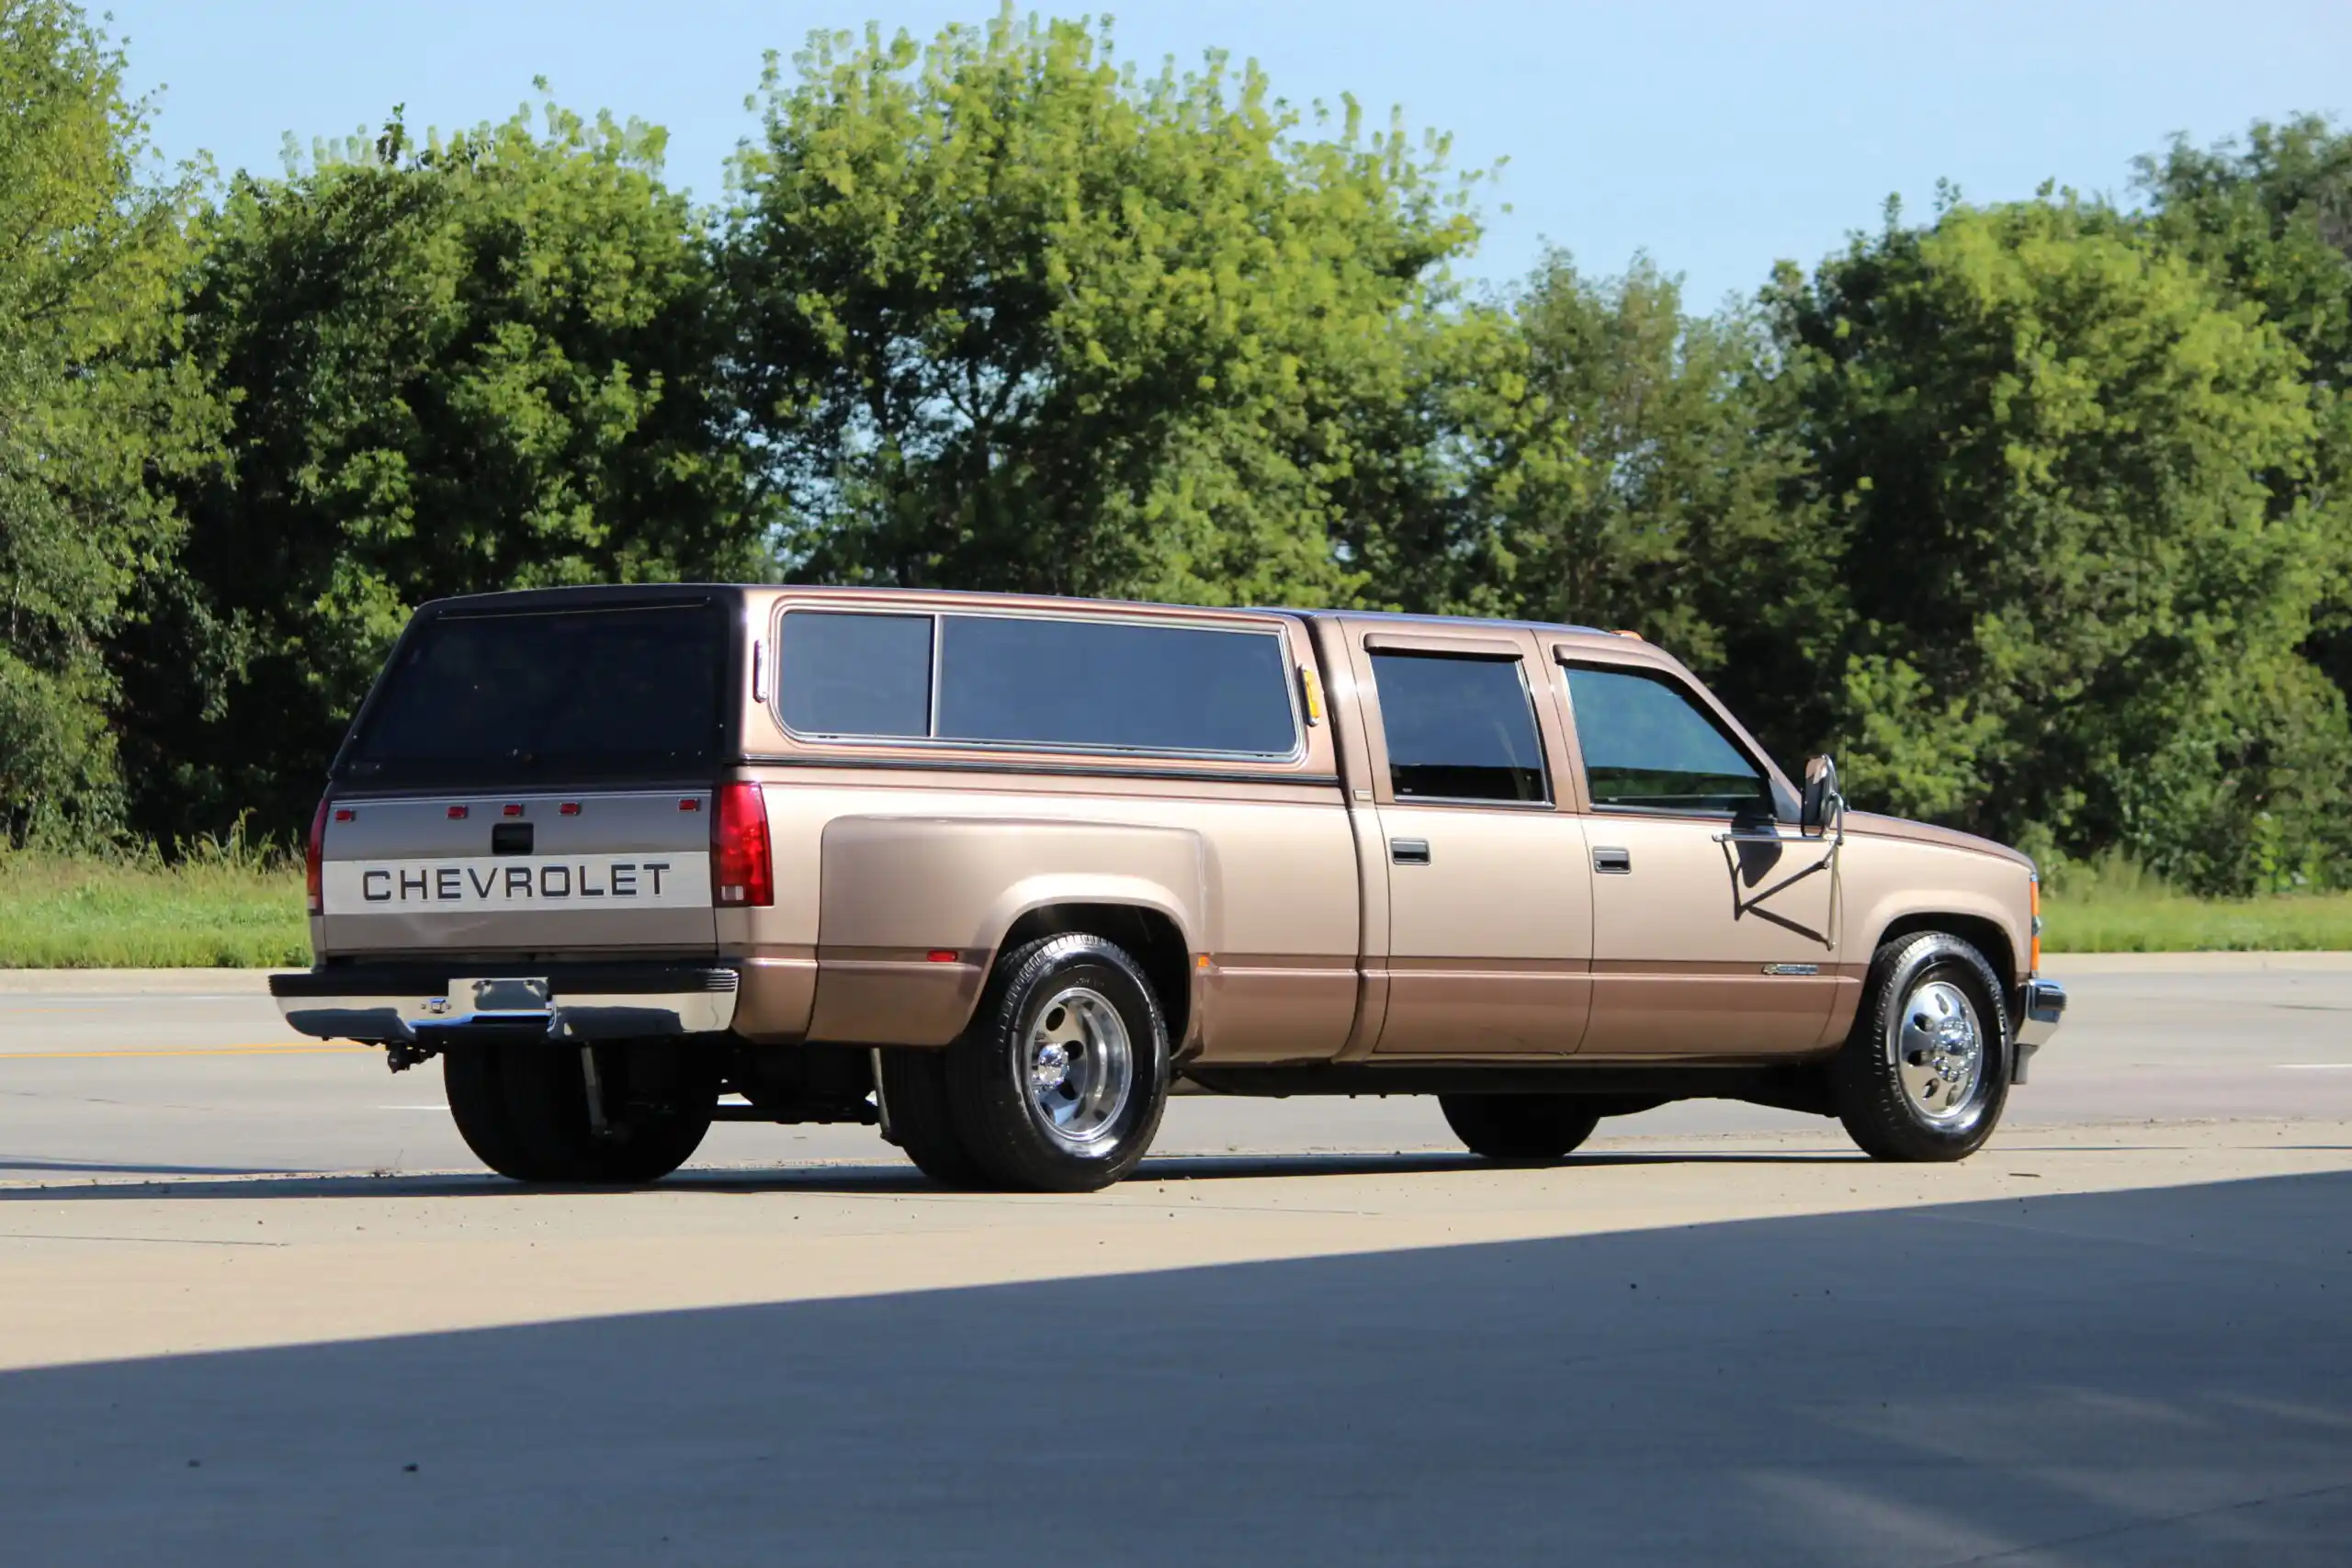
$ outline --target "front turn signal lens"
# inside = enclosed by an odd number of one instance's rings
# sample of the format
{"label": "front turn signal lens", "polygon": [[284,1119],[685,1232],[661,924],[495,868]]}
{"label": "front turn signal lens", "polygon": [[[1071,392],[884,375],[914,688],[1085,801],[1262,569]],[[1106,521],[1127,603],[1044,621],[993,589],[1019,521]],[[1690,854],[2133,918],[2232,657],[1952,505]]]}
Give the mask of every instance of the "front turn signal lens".
{"label": "front turn signal lens", "polygon": [[2037,872],[2030,877],[2030,932],[2029,975],[2038,974],[2041,959],[2041,935],[2043,925],[2041,904],[2041,886]]}

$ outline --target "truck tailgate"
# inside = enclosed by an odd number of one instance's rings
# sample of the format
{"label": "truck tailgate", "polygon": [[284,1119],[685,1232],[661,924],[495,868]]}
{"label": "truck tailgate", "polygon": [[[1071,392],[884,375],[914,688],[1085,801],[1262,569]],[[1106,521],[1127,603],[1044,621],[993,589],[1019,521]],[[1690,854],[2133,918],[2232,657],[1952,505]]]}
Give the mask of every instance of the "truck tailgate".
{"label": "truck tailgate", "polygon": [[709,864],[711,792],[689,790],[335,798],[322,829],[320,950],[339,958],[462,950],[470,953],[590,953],[602,949],[708,954],[718,944]]}

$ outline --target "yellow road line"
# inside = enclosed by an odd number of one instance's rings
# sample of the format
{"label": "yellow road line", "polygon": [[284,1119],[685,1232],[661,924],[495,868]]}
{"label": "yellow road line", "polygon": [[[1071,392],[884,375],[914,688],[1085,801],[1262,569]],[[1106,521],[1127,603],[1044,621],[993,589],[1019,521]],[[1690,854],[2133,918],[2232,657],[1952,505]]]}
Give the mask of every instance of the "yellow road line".
{"label": "yellow road line", "polygon": [[74,1059],[151,1056],[186,1056],[245,1055],[342,1054],[370,1052],[377,1047],[354,1044],[259,1043],[206,1047],[34,1052],[0,1051],[0,1061],[28,1059]]}

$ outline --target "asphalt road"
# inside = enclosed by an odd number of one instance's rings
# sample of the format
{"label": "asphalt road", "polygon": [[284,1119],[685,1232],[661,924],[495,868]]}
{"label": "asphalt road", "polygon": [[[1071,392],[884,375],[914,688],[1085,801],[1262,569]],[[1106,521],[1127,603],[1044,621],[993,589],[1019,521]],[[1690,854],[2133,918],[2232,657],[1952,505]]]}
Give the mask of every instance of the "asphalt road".
{"label": "asphalt road", "polygon": [[[310,1042],[288,1030],[251,978],[223,976],[176,992],[136,992],[102,978],[81,989],[0,992],[0,1179],[467,1170],[474,1163],[448,1122],[436,1065],[392,1076],[377,1052]],[[2015,1127],[2202,1119],[2352,1116],[2352,960],[2326,967],[2114,973],[2057,962],[2054,971],[2069,985],[2073,1007],[2061,1039],[2037,1059],[2032,1082],[2014,1094],[2007,1117]],[[1165,1155],[1436,1152],[1458,1147],[1430,1102],[1420,1098],[1253,1101],[1188,1096],[1172,1102],[1159,1145]],[[871,1129],[721,1124],[695,1162],[703,1168],[754,1168],[806,1161],[894,1158]],[[1817,1118],[1700,1100],[1605,1124],[1595,1148],[1630,1137],[1773,1131],[1835,1131]]]}
{"label": "asphalt road", "polygon": [[368,1055],[300,1049],[250,991],[0,993],[0,1563],[379,1563],[1097,1562],[2342,1563],[2352,1524],[2352,963],[2329,967],[2070,974],[2075,1011],[1988,1151],[1956,1168],[1882,1167],[1856,1158],[1833,1123],[1731,1106],[1685,1105],[1623,1121],[1558,1170],[1498,1173],[1462,1157],[1421,1101],[1179,1102],[1141,1179],[1088,1199],[996,1198],[933,1191],[865,1130],[719,1128],[693,1170],[644,1194],[528,1193],[471,1172],[429,1070],[392,1077]]}

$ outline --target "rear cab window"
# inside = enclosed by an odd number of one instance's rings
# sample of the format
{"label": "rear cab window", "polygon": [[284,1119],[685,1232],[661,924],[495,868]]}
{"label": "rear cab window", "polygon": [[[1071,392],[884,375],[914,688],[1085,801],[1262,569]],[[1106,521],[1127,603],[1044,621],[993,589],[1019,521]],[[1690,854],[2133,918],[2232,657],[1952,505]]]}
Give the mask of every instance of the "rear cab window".
{"label": "rear cab window", "polygon": [[784,613],[777,630],[776,710],[787,731],[803,739],[956,748],[1128,754],[1288,761],[1302,754],[1302,738],[1291,656],[1281,629],[1038,615],[843,610],[794,606]]}
{"label": "rear cab window", "polygon": [[417,624],[396,650],[335,761],[336,779],[358,786],[392,788],[562,786],[620,780],[707,779],[723,760],[729,619],[720,604],[698,601],[500,611],[450,610]]}
{"label": "rear cab window", "polygon": [[1550,797],[1534,708],[1520,659],[1514,656],[1374,649],[1369,651],[1394,799],[1400,801],[1546,803]]}

